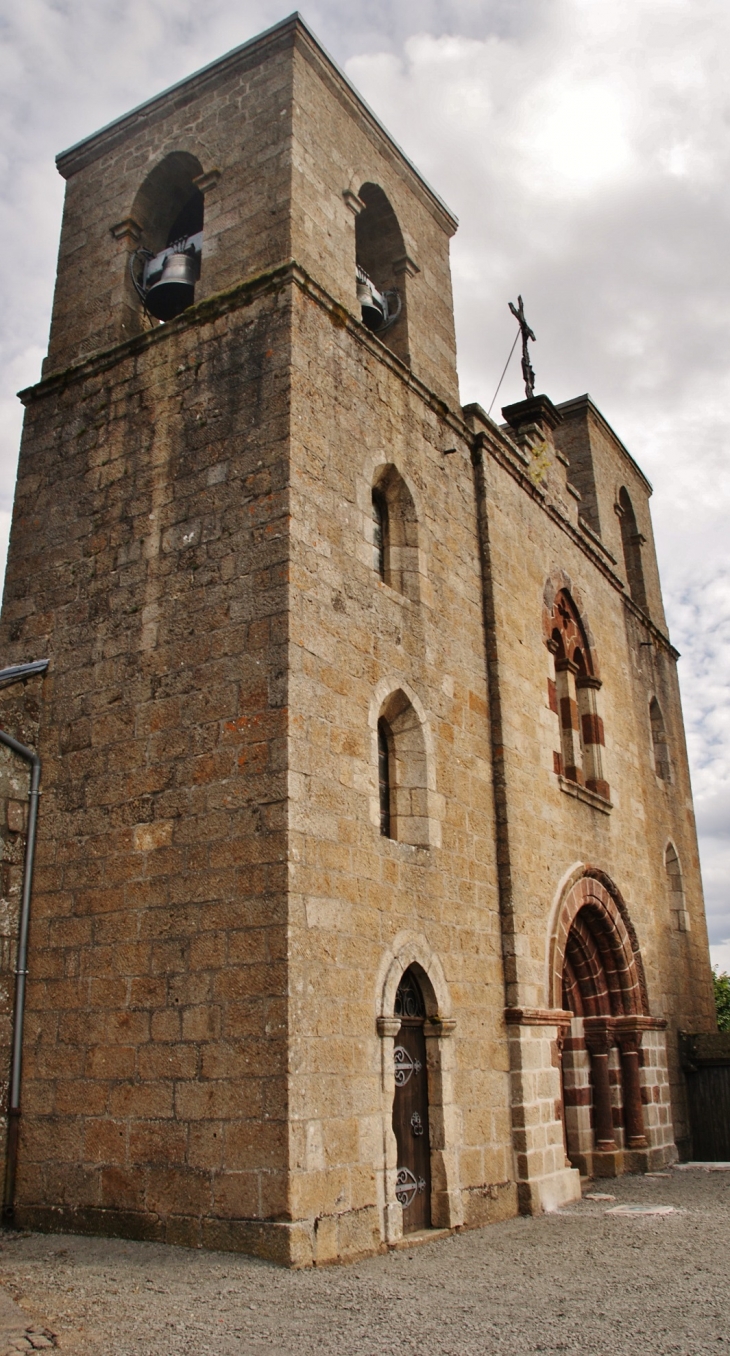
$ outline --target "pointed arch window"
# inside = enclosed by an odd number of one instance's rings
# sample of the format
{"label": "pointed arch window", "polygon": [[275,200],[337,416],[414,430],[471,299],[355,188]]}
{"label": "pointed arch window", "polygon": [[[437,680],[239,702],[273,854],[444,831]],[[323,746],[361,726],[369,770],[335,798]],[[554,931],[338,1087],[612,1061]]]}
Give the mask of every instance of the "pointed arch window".
{"label": "pointed arch window", "polygon": [[374,488],[372,492],[373,548],[373,569],[384,582],[386,578],[386,559],[388,544],[388,510],[386,498],[379,489]]}
{"label": "pointed arch window", "polygon": [[671,782],[671,762],[669,748],[662,711],[657,698],[653,697],[650,704],[650,720],[655,772],[658,778],[667,782]]}
{"label": "pointed arch window", "polygon": [[392,589],[415,601],[420,599],[420,561],[418,545],[418,524],[413,497],[403,477],[394,465],[390,464],[380,469],[371,491],[373,564],[374,572]]}
{"label": "pointed arch window", "polygon": [[568,780],[586,788],[608,801],[610,797],[610,789],[603,770],[604,727],[598,708],[598,696],[602,683],[595,670],[595,665],[585,628],[573,599],[567,589],[562,589],[556,594],[550,619],[550,637],[547,643],[554,660],[555,677],[550,679],[551,705],[559,719],[561,749],[555,760],[555,769]]}
{"label": "pointed arch window", "polygon": [[674,843],[668,842],[665,853],[665,868],[667,880],[669,897],[669,905],[674,917],[676,929],[683,932],[690,931],[690,922],[684,893],[683,878],[680,861]]}
{"label": "pointed arch window", "polygon": [[417,712],[404,692],[399,689],[391,693],[382,706],[377,724],[378,782],[379,823],[381,835],[413,846],[428,847],[431,841],[431,821],[429,813],[428,771],[424,730]]}
{"label": "pointed arch window", "polygon": [[385,720],[381,718],[378,722],[378,776],[379,796],[380,830],[381,835],[385,837],[391,837],[391,812],[390,808],[391,788],[390,765],[390,748],[391,736]]}

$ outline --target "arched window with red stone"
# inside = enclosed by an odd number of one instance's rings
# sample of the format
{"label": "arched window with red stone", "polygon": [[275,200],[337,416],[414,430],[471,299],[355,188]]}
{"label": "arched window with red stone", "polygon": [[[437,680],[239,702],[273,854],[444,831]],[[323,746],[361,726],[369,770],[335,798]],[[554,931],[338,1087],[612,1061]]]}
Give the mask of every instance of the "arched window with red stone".
{"label": "arched window with red stone", "polygon": [[604,729],[598,706],[598,694],[602,685],[586,628],[569,590],[565,587],[556,593],[549,619],[547,645],[554,662],[554,675],[549,681],[551,706],[559,719],[561,752],[555,754],[555,772],[608,800],[610,792],[603,765]]}

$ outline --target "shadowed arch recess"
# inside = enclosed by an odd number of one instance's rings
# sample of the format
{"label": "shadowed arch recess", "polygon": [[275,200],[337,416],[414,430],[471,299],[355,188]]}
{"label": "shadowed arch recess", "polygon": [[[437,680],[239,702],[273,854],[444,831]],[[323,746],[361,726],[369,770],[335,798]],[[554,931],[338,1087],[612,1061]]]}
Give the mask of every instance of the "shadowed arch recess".
{"label": "shadowed arch recess", "polygon": [[551,1003],[557,1009],[567,1005],[576,1015],[595,1016],[649,1015],[644,972],[635,932],[629,918],[625,904],[613,883],[603,874],[586,867],[584,875],[570,886],[563,900],[551,946],[550,971]]}

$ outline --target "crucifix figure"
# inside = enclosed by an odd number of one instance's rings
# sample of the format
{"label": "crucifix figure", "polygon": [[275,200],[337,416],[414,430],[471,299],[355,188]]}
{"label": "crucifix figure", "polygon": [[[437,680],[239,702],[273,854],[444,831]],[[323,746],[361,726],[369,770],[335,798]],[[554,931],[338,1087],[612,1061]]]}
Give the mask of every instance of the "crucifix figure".
{"label": "crucifix figure", "polygon": [[533,397],[534,391],[535,374],[531,364],[528,348],[528,340],[536,341],[536,337],[526,321],[522,296],[518,296],[518,305],[517,309],[511,301],[509,304],[509,308],[518,321],[522,338],[522,359],[521,363],[526,395],[528,399]]}

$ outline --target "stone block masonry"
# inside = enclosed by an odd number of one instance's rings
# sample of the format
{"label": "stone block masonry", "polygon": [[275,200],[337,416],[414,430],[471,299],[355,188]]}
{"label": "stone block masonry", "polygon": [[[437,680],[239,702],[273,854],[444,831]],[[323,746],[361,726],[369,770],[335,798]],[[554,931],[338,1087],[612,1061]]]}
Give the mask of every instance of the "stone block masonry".
{"label": "stone block masonry", "polygon": [[[500,429],[477,407],[459,408],[448,249],[456,221],[332,64],[297,15],[59,157],[68,184],[49,352],[40,384],[23,394],[26,410],[0,632],[3,665],[48,657],[47,675],[0,691],[0,722],[39,752],[44,766],[32,918],[16,1218],[23,1224],[247,1251],[292,1266],[311,1266],[398,1246],[417,1218],[450,1231],[556,1207],[578,1196],[580,1168],[617,1172],[669,1162],[688,1133],[675,1031],[711,1029],[712,991],[676,671],[663,620],[645,478],[587,396],[558,409],[544,395],[508,408]],[[188,195],[203,214],[203,251],[194,304],[164,325],[152,324],[128,278],[132,251],[163,249]],[[2,1045],[7,1051],[26,776],[0,755]],[[401,306],[391,327],[371,332],[357,296],[365,261]]]}
{"label": "stone block masonry", "polygon": [[[286,305],[273,293],[209,324],[203,348],[197,327],[143,339],[109,371],[90,370],[71,386],[53,385],[28,407],[32,463],[20,472],[5,614],[16,644],[39,643],[54,655],[39,738],[44,760],[44,796],[34,902],[19,1213],[27,1222],[53,1224],[58,1212],[84,1225],[202,1242],[200,1219],[213,1209],[220,1219],[269,1217],[285,1208],[287,953],[286,949],[287,491],[284,445],[288,429]],[[16,612],[12,601],[40,567],[47,582],[45,597]]]}

